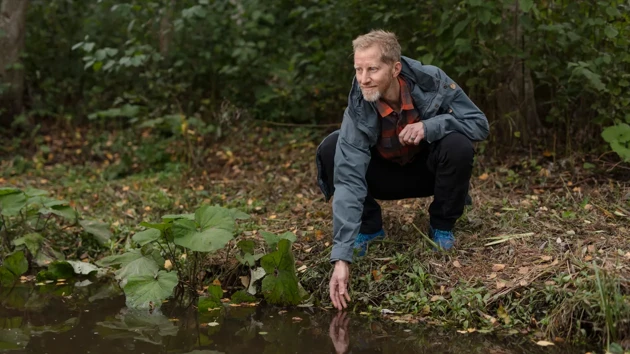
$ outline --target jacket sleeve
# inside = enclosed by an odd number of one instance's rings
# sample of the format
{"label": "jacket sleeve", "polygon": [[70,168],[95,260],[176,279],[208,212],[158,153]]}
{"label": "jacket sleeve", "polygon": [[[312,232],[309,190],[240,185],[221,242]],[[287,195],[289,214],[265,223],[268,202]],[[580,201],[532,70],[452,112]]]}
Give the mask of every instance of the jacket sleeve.
{"label": "jacket sleeve", "polygon": [[466,136],[473,141],[478,141],[485,140],[489,133],[489,125],[485,115],[470,99],[461,88],[457,85],[440,69],[437,69],[439,79],[444,85],[438,86],[443,90],[444,100],[443,105],[448,113],[438,115],[423,121],[425,128],[425,137],[428,143],[432,143],[441,139],[445,136],[453,132],[458,132]]}
{"label": "jacket sleeve", "polygon": [[334,163],[334,182],[335,190],[333,200],[333,246],[331,256],[331,261],[342,260],[352,263],[353,249],[353,243],[360,229],[364,201],[367,194],[367,183],[365,177],[371,156],[370,154],[369,141],[365,133],[358,129],[348,107],[345,112],[336,148]]}

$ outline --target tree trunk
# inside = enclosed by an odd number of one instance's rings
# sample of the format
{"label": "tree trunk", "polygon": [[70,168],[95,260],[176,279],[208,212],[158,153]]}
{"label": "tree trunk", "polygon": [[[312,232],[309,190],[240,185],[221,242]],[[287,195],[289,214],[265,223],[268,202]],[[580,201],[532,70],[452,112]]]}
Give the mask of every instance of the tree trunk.
{"label": "tree trunk", "polygon": [[[530,70],[526,66],[523,60],[515,56],[505,69],[505,75],[497,92],[497,116],[500,122],[500,129],[506,142],[511,141],[516,142],[515,135],[519,135],[521,143],[525,145],[529,144],[532,137],[536,136],[539,132],[541,125],[537,112],[534,94],[534,85]],[[512,29],[510,35],[513,46],[524,51],[525,47],[525,41],[520,21],[521,11],[517,0],[511,8],[507,9],[507,17],[512,19]]]}
{"label": "tree trunk", "polygon": [[25,36],[25,29],[26,11],[29,0],[0,0],[0,122],[5,127],[10,124],[13,116],[22,112],[23,106],[24,72],[23,67],[20,62],[20,56],[24,48]]}
{"label": "tree trunk", "polygon": [[160,20],[159,37],[159,50],[161,55],[164,56],[168,55],[169,48],[173,35],[173,25],[172,21],[173,13],[176,3],[175,0],[170,0],[170,2],[166,5],[167,7],[162,15]]}

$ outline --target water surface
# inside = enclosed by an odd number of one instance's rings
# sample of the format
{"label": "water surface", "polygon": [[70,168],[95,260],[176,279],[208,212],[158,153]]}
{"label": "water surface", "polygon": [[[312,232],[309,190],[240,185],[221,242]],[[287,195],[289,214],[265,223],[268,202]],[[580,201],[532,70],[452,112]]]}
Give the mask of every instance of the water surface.
{"label": "water surface", "polygon": [[227,307],[223,310],[199,314],[193,309],[170,309],[167,305],[153,313],[131,310],[125,307],[124,299],[115,285],[108,283],[90,284],[85,282],[72,285],[19,286],[0,289],[0,352],[61,354],[82,353],[98,354],[135,353],[192,353],[196,354],[229,353],[475,353],[586,353],[584,349],[560,345],[545,348],[535,345],[532,340],[519,335],[501,337],[497,335],[476,333],[463,334],[422,324],[404,324],[312,308],[300,308],[287,311],[272,307]]}

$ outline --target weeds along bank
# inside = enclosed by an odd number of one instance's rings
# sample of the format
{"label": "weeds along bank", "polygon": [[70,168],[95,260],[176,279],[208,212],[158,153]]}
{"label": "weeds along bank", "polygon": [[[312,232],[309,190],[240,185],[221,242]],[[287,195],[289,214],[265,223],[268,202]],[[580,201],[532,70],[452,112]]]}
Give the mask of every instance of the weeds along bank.
{"label": "weeds along bank", "polygon": [[[82,131],[42,139],[34,155],[2,161],[0,208],[3,263],[0,271],[4,289],[21,280],[58,283],[106,274],[116,280],[128,299],[128,306],[153,307],[170,296],[190,301],[200,294],[200,310],[231,304],[269,302],[328,306],[330,205],[323,202],[315,184],[312,154],[323,133],[300,129],[280,130],[257,127],[223,144],[212,152],[200,150],[202,167],[187,164],[185,141],[165,143],[147,134],[144,141],[123,138],[125,133],[98,133]],[[630,314],[628,292],[630,253],[627,244],[630,191],[627,184],[609,177],[598,161],[570,165],[551,164],[545,159],[520,158],[508,164],[496,164],[482,157],[475,169],[471,192],[475,203],[457,223],[458,251],[445,254],[432,252],[415,229],[426,227],[428,199],[383,203],[388,240],[372,245],[367,256],[352,265],[352,310],[372,316],[382,315],[399,322],[442,323],[459,330],[494,331],[536,335],[542,339],[598,342],[605,346],[627,345]],[[143,159],[140,153],[130,155],[125,169],[119,169],[127,150],[164,153],[163,163]],[[76,133],[91,138],[77,144]]]}

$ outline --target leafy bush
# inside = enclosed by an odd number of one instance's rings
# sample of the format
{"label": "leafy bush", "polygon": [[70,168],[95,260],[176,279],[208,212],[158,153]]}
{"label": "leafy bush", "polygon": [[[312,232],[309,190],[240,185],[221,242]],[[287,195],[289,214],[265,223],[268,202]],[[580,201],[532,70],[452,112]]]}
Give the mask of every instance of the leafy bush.
{"label": "leafy bush", "polygon": [[176,115],[201,122],[216,133],[244,115],[231,113],[227,121],[218,112],[226,102],[264,120],[302,122],[339,121],[353,73],[350,56],[352,38],[377,27],[397,32],[405,55],[442,68],[468,92],[493,123],[493,138],[510,144],[519,140],[525,143],[545,132],[566,141],[566,153],[576,146],[587,148],[600,146],[603,141],[591,139],[605,127],[628,123],[626,108],[630,102],[629,52],[630,5],[621,0],[586,2],[515,0],[486,1],[474,0],[389,1],[369,4],[355,1],[260,1],[186,0],[104,0],[96,2],[33,1],[28,13],[25,66],[33,116],[54,116],[65,122],[85,122],[102,125],[156,124]]}
{"label": "leafy bush", "polygon": [[[174,295],[176,287],[195,297],[202,291],[202,279],[198,275],[202,268],[206,255],[214,253],[222,249],[233,239],[236,219],[246,219],[248,215],[233,209],[228,209],[216,206],[202,206],[193,214],[164,215],[160,223],[141,222],[146,229],[133,235],[133,240],[141,247],[131,249],[124,253],[103,258],[96,263],[103,267],[116,267],[115,276],[120,283],[126,296],[128,307],[147,308],[159,307],[163,300]],[[278,250],[260,257],[253,257],[253,245],[243,241],[239,242],[239,247],[248,251],[245,257],[239,257],[246,264],[254,266],[257,259],[261,259],[262,266],[267,274],[262,283],[262,292],[268,301],[278,304],[297,304],[301,301],[297,280],[289,235],[278,236],[267,233],[267,238],[278,245]],[[201,310],[205,309],[219,307],[223,293],[219,285],[210,285],[207,291],[207,296],[201,298],[198,305]],[[236,298],[241,301],[248,298],[242,295]]]}

